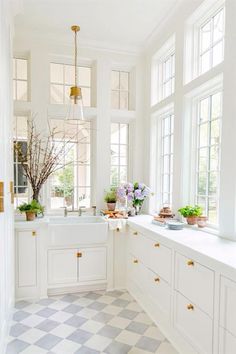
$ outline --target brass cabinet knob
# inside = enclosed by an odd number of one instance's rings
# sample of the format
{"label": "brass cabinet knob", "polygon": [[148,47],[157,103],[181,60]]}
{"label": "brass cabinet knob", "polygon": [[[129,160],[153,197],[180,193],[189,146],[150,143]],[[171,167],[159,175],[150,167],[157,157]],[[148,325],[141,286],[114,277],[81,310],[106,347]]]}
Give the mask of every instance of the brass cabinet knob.
{"label": "brass cabinet knob", "polygon": [[188,310],[194,310],[194,306],[192,304],[188,304],[187,307]]}
{"label": "brass cabinet knob", "polygon": [[158,277],[153,280],[156,282],[160,282],[160,278]]}
{"label": "brass cabinet knob", "polygon": [[188,266],[194,266],[194,261],[192,260],[188,260],[187,263]]}
{"label": "brass cabinet knob", "polygon": [[138,260],[136,259],[132,262],[136,264],[138,263]]}
{"label": "brass cabinet knob", "polygon": [[138,232],[136,231],[132,233],[134,234],[132,235],[138,235]]}
{"label": "brass cabinet knob", "polygon": [[36,236],[37,232],[36,234],[36,231],[32,231],[32,236]]}
{"label": "brass cabinet knob", "polygon": [[160,247],[160,243],[156,243],[155,242],[154,247],[158,248],[156,247]]}
{"label": "brass cabinet knob", "polygon": [[77,252],[77,257],[80,258],[82,257],[82,253],[81,252]]}

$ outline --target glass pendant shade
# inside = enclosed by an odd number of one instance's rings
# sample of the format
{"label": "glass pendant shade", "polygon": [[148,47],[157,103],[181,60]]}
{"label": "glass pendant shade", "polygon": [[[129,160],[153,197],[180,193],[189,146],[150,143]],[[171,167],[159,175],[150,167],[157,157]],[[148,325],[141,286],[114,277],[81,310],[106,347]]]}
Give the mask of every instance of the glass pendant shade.
{"label": "glass pendant shade", "polygon": [[67,119],[71,121],[71,123],[75,122],[79,120],[84,120],[83,109],[83,103],[81,89],[80,87],[75,86],[70,88],[70,101],[68,110]]}

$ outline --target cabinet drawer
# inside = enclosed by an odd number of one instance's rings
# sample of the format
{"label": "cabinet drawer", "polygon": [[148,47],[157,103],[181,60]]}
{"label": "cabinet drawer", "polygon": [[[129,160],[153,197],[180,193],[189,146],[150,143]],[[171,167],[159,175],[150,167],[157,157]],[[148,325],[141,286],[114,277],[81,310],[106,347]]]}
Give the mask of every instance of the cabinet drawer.
{"label": "cabinet drawer", "polygon": [[219,354],[235,354],[236,352],[236,337],[235,337],[226,330],[222,328],[220,328],[220,332],[219,347]]}
{"label": "cabinet drawer", "polygon": [[153,302],[158,306],[161,311],[165,313],[169,318],[170,314],[171,292],[171,290],[169,284],[158,275],[147,269],[146,274],[147,289],[146,289],[152,299]]}
{"label": "cabinet drawer", "polygon": [[142,286],[142,289],[145,285],[145,278],[143,275],[143,267],[141,261],[136,257],[135,257],[131,254],[128,255],[127,266],[127,280],[134,283],[138,286]]}
{"label": "cabinet drawer", "polygon": [[236,337],[236,283],[224,277],[221,277],[221,284],[220,305],[220,325],[231,333]]}
{"label": "cabinet drawer", "polygon": [[165,246],[161,243],[153,240],[147,239],[149,252],[147,253],[149,254],[148,261],[149,267],[153,272],[158,274],[158,275],[169,283],[171,282],[171,262],[172,254],[171,249]]}
{"label": "cabinet drawer", "polygon": [[196,306],[189,301],[189,300],[179,293],[175,291],[175,316],[174,321],[176,329],[189,341],[189,344],[193,346],[199,353],[204,354],[211,354],[213,349],[213,322],[211,318]]}
{"label": "cabinet drawer", "polygon": [[148,250],[147,238],[139,232],[133,229],[130,229],[129,236],[129,246],[128,244],[129,252],[134,255],[133,256],[138,258],[140,260],[145,264],[147,263],[149,257]]}
{"label": "cabinet drawer", "polygon": [[214,272],[208,268],[186,257],[176,253],[175,282],[175,288],[185,296],[193,302],[200,308],[204,311],[211,316],[213,316],[214,292]]}

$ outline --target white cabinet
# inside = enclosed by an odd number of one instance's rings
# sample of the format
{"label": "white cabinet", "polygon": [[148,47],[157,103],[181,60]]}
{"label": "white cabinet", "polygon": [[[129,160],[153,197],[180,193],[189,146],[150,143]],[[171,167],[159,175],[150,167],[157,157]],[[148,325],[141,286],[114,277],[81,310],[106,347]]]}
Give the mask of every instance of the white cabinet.
{"label": "white cabinet", "polygon": [[54,249],[48,250],[48,285],[60,285],[64,286],[69,284],[72,285],[77,285],[84,282],[92,282],[106,280],[107,276],[106,275],[107,266],[106,265],[106,247],[86,247],[88,248],[72,249]]}
{"label": "white cabinet", "polygon": [[171,274],[172,256],[171,249],[167,247],[161,243],[153,240],[148,240],[149,248],[150,249],[149,256],[149,262],[150,268],[169,283],[171,282]]}
{"label": "white cabinet", "polygon": [[191,259],[180,254],[176,252],[175,273],[175,288],[194,303],[200,308],[204,311],[211,316],[213,316],[214,294],[214,272],[208,268]]}
{"label": "white cabinet", "polygon": [[226,330],[222,328],[220,328],[220,332],[219,349],[219,354],[235,354],[236,352],[236,337],[234,336]]}
{"label": "white cabinet", "polygon": [[16,298],[33,297],[37,293],[38,281],[38,268],[37,270],[38,249],[37,240],[38,234],[36,230],[18,230],[16,233],[16,260],[15,264],[16,270]]}
{"label": "white cabinet", "polygon": [[222,276],[221,279],[221,287],[220,294],[221,294],[220,301],[220,323],[221,327],[222,327],[231,333],[236,337],[236,282],[233,281]]}
{"label": "white cabinet", "polygon": [[72,284],[78,282],[78,264],[77,249],[60,249],[56,250],[48,250],[48,282],[50,285],[55,284],[68,284],[68,283]]}
{"label": "white cabinet", "polygon": [[79,280],[80,282],[91,281],[106,280],[107,276],[106,275],[107,266],[106,263],[106,248],[104,247],[97,247],[95,248],[86,248],[80,249],[81,255],[79,259]]}
{"label": "white cabinet", "polygon": [[182,295],[176,291],[175,294],[175,318],[174,320],[176,329],[180,332],[181,335],[187,339],[192,346],[196,348],[197,352],[203,354],[213,354],[213,323],[212,319],[195,305],[194,305],[186,298]]}

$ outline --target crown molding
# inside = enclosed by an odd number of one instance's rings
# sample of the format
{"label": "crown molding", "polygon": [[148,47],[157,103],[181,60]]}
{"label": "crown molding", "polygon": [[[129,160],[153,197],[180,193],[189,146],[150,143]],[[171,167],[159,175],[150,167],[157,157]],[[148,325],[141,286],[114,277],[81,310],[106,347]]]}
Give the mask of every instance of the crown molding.
{"label": "crown molding", "polygon": [[[53,32],[48,32],[35,29],[19,28],[18,24],[15,28],[15,41],[20,40],[29,40],[36,41],[34,40],[41,41],[49,46],[50,44],[57,45],[61,45],[67,47],[73,47],[73,42],[70,34],[60,34]],[[79,42],[79,48],[82,48],[91,50],[95,50],[103,52],[107,52],[117,54],[127,55],[134,56],[139,56],[143,50],[143,46],[132,45],[128,45],[119,43],[115,43],[110,41],[101,41],[83,38],[82,39],[80,35]]]}

